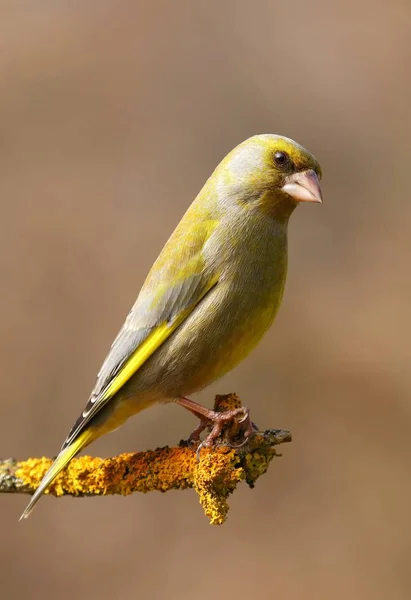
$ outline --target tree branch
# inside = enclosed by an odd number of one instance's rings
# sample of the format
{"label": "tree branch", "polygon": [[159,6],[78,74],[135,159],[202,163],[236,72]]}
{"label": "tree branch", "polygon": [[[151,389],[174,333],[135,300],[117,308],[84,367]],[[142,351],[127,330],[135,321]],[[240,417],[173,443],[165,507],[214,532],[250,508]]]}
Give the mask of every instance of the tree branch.
{"label": "tree branch", "polygon": [[[225,445],[225,430],[213,448],[202,449],[199,462],[194,450],[183,442],[177,447],[166,447],[144,452],[122,454],[113,458],[104,459],[85,456],[73,459],[65,470],[59,475],[46,492],[53,495],[91,496],[115,494],[126,495],[136,492],[147,492],[155,490],[165,492],[172,489],[194,488],[206,514],[212,524],[222,524],[227,517],[228,507],[227,499],[239,482],[244,481],[252,488],[259,476],[265,473],[273,457],[277,455],[275,445],[291,441],[291,433],[285,430],[269,430],[255,434],[244,446],[235,449]],[[0,461],[0,493],[33,493],[53,460],[46,458],[30,458],[24,461],[8,460]],[[216,397],[215,410],[222,411],[242,406],[235,394]]]}

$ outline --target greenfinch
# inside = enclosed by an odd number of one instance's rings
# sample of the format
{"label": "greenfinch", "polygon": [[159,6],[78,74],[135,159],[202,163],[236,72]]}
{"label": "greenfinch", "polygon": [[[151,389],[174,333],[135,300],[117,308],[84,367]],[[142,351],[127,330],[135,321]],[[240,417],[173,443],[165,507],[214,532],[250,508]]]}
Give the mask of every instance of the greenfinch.
{"label": "greenfinch", "polygon": [[49,485],[74,456],[100,436],[117,428],[129,417],[157,402],[177,402],[202,419],[194,437],[212,421],[214,426],[205,443],[211,445],[226,420],[240,416],[238,422],[244,422],[244,438],[252,434],[252,429],[246,408],[218,414],[187,398],[224,375],[244,359],[260,340],[272,323],[282,300],[287,270],[287,230],[289,217],[299,202],[321,202],[320,165],[311,153],[292,140],[278,135],[264,134],[251,137],[236,147],[221,161],[183,217],[151,269],[135,303],[113,343],[97,377],[97,381],[85,408],[75,423],[54,462],[43,478],[22,516],[26,518]]}

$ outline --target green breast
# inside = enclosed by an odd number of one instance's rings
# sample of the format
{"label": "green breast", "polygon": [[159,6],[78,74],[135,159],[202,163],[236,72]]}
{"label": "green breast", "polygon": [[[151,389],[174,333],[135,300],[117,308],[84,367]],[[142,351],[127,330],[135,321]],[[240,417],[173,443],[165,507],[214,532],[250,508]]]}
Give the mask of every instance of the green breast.
{"label": "green breast", "polygon": [[[287,271],[287,225],[278,226],[264,219],[262,223],[247,228],[240,238],[228,228],[219,230],[226,238],[216,240],[221,264],[221,276],[215,289],[189,318],[171,342],[167,360],[172,360],[172,369],[167,371],[167,379],[173,379],[177,390],[184,390],[185,396],[205,387],[234,368],[250,353],[270,327],[280,306],[283,295]],[[215,256],[213,247],[208,249]],[[171,357],[172,352],[177,359]]]}
{"label": "green breast", "polygon": [[204,258],[206,264],[214,263],[213,267],[221,274],[216,285],[182,324],[142,367],[134,379],[133,385],[141,391],[154,389],[166,398],[189,395],[206,387],[232,369],[248,355],[271,326],[282,300],[287,270],[287,228],[263,218],[255,222],[248,220],[246,228],[240,224],[233,228],[232,216],[227,227],[220,226],[217,233],[205,247]]}

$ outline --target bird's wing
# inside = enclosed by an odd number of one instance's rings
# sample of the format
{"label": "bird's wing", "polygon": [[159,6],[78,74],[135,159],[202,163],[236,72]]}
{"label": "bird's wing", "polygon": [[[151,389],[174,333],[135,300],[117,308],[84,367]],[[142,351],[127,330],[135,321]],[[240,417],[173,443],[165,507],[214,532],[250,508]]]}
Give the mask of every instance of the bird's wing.
{"label": "bird's wing", "polygon": [[190,314],[217,282],[218,276],[211,267],[205,265],[203,258],[204,246],[216,226],[216,222],[211,219],[192,225],[183,219],[163,250],[150,272],[142,289],[122,328],[114,341],[97,377],[96,385],[84,410],[74,425],[63,445],[63,449],[70,445],[91,419],[99,412],[173,332]]}

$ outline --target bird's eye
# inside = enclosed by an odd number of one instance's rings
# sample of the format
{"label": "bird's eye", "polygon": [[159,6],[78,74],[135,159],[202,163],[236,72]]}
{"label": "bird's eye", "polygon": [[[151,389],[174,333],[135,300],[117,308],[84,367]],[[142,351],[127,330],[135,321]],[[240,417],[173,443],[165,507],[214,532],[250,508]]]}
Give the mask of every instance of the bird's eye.
{"label": "bird's eye", "polygon": [[284,167],[289,162],[289,158],[287,154],[285,152],[277,151],[274,155],[274,159],[276,164],[281,167]]}

